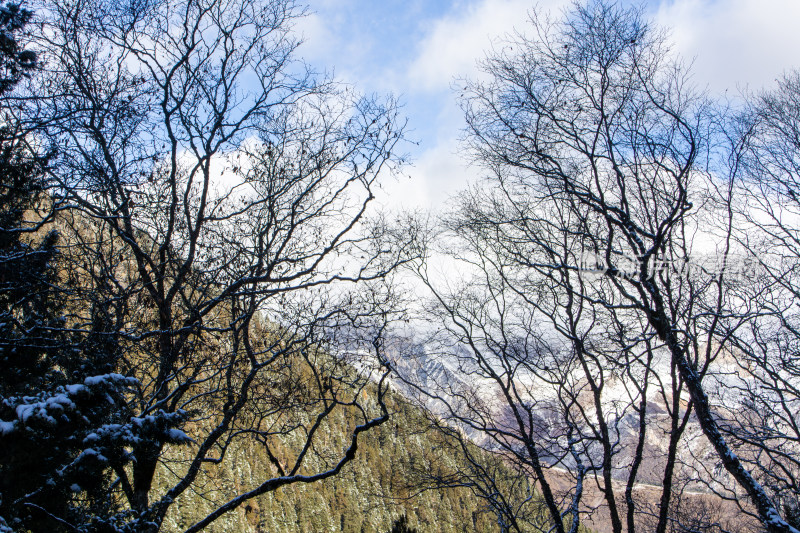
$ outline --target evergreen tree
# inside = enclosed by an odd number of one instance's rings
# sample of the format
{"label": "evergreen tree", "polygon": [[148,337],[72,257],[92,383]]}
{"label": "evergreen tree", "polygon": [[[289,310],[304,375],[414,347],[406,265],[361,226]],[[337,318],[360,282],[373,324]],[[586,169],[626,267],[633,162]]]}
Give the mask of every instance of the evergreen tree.
{"label": "evergreen tree", "polygon": [[396,519],[390,532],[391,533],[417,533],[416,529],[409,526],[407,521],[407,517],[405,514]]}
{"label": "evergreen tree", "polygon": [[41,388],[48,375],[48,357],[59,340],[47,332],[57,329],[58,319],[51,292],[48,288],[53,274],[50,266],[55,253],[56,234],[50,233],[36,247],[24,239],[36,230],[36,225],[25,220],[25,213],[33,207],[44,188],[44,171],[45,159],[26,146],[25,137],[15,121],[8,100],[8,93],[19,80],[36,67],[35,55],[21,49],[17,37],[31,16],[30,12],[15,5],[0,5],[0,95],[3,119],[0,128],[0,363],[4,371],[0,383],[0,394],[22,393],[29,394]]}
{"label": "evergreen tree", "polygon": [[42,231],[50,217],[35,212],[45,202],[47,157],[30,146],[31,132],[23,130],[13,111],[13,89],[18,82],[37,68],[36,56],[19,43],[32,13],[16,4],[0,5],[0,177],[0,369],[0,531],[114,531],[114,505],[109,493],[108,468],[125,464],[124,443],[159,424],[140,423],[134,428],[123,407],[125,389],[136,382],[112,372],[118,347],[100,305],[94,312],[95,322],[89,333],[80,337],[70,334],[64,314],[66,290],[59,290],[58,233]]}

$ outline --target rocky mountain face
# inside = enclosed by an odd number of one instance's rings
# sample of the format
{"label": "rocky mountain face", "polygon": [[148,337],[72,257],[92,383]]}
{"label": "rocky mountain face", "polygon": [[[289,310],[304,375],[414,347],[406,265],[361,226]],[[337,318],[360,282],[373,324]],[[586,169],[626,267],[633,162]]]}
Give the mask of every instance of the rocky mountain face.
{"label": "rocky mountain face", "polygon": [[[699,425],[683,394],[677,401],[661,389],[649,392],[644,417],[644,437],[640,445],[641,425],[640,415],[628,395],[631,388],[612,376],[604,384],[603,397],[604,417],[610,436],[612,451],[611,473],[620,509],[625,510],[624,493],[639,444],[642,450],[632,494],[641,512],[641,525],[657,516],[662,494],[672,431],[673,410],[677,409],[677,419],[685,422],[676,445],[672,481],[672,513],[687,522],[707,520],[723,524],[728,531],[751,532],[759,531],[757,522],[742,512],[736,503],[740,496],[729,489],[735,485],[724,470]],[[487,450],[508,454],[486,431],[480,431],[458,420],[457,415],[480,421],[485,427],[516,430],[511,407],[500,388],[465,350],[456,347],[450,352],[404,337],[396,342],[392,364],[397,374],[393,384],[400,393],[460,429],[473,442]],[[566,432],[563,414],[553,400],[553,384],[539,383],[532,377],[523,387],[532,403],[531,429],[537,436],[537,444],[550,481],[562,495],[568,496],[575,489],[577,464],[574,456],[566,452]],[[584,421],[581,431],[587,436],[579,450],[584,467],[589,467],[584,484],[583,508],[588,514],[584,523],[600,531],[607,530],[610,526],[601,473],[603,450],[600,443],[591,439],[593,429],[587,421],[598,419],[593,397],[587,390],[577,395],[575,408],[583,413],[575,418]],[[719,361],[715,374],[708,378],[708,386],[734,390],[746,390],[747,377],[737,373],[731,361]],[[739,400],[729,396],[714,406],[719,419],[735,420]],[[661,376],[669,376],[669,369],[662,363],[655,368]],[[514,379],[525,381],[525,375],[521,372]]]}

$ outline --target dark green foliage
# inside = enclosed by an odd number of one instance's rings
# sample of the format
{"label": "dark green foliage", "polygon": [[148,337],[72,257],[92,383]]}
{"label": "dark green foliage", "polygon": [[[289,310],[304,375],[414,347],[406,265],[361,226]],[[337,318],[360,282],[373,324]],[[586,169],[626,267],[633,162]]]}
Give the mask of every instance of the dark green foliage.
{"label": "dark green foliage", "polygon": [[36,65],[36,56],[31,50],[26,50],[20,45],[18,36],[33,15],[30,11],[22,8],[18,4],[8,3],[0,6],[0,94],[6,93],[12,87],[24,76],[32,71]]}
{"label": "dark green foliage", "polygon": [[406,515],[402,515],[395,521],[391,530],[390,533],[417,533],[417,529],[410,527],[408,523]]}
{"label": "dark green foliage", "polygon": [[87,531],[114,531],[105,521],[115,510],[108,491],[109,480],[105,473],[109,462],[123,463],[119,457],[114,457],[115,450],[119,450],[118,439],[110,439],[97,428],[104,423],[114,421],[109,408],[121,403],[121,392],[129,380],[113,375],[105,379],[89,378],[85,384],[61,386],[43,391],[36,395],[4,397],[0,406],[0,416],[3,426],[0,438],[0,513],[7,523],[17,529],[37,531],[73,531],[80,525]]}
{"label": "dark green foliage", "polygon": [[35,67],[35,56],[21,48],[17,37],[31,16],[30,12],[10,3],[0,7],[0,109],[4,123],[0,130],[0,366],[4,369],[0,385],[0,395],[36,392],[50,376],[48,370],[55,368],[47,362],[60,340],[52,333],[60,324],[58,304],[54,302],[50,287],[54,273],[51,268],[57,237],[54,233],[46,235],[38,245],[31,244],[28,237],[37,227],[24,219],[26,212],[35,206],[44,188],[44,171],[46,159],[29,148],[23,135],[11,115],[8,96],[15,83]]}
{"label": "dark green foliage", "polygon": [[59,287],[59,236],[55,231],[45,232],[43,226],[51,217],[40,212],[47,203],[45,174],[49,157],[38,152],[28,144],[32,134],[13,119],[13,87],[36,68],[36,57],[19,42],[32,14],[14,4],[0,5],[0,195],[0,395],[0,532],[9,527],[23,531],[114,531],[107,518],[113,515],[114,505],[109,495],[108,464],[122,465],[127,459],[116,450],[122,449],[120,433],[110,435],[96,432],[105,424],[124,422],[123,393],[134,382],[112,372],[118,344],[110,331],[101,305],[92,311],[95,319],[87,335],[77,336],[70,333],[65,315],[69,287]]}
{"label": "dark green foliage", "polygon": [[793,527],[800,529],[800,504],[795,500],[793,500],[784,504],[784,515],[787,521]]}

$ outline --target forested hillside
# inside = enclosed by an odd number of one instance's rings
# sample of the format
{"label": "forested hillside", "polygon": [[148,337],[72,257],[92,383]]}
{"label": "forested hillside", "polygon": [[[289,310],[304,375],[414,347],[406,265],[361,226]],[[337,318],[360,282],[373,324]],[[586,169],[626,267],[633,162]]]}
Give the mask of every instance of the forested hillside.
{"label": "forested hillside", "polygon": [[[453,463],[448,466],[438,451],[437,435],[425,430],[425,422],[419,411],[397,395],[392,394],[386,400],[393,417],[362,441],[354,461],[337,476],[324,481],[311,484],[296,484],[259,497],[216,521],[206,531],[219,532],[321,532],[325,531],[364,532],[389,532],[394,521],[405,514],[409,524],[420,532],[499,532],[494,514],[468,488],[428,491],[415,495],[415,475],[420,466],[427,464],[435,454],[439,468],[446,469],[461,461],[454,455],[445,458]],[[231,495],[267,476],[268,461],[257,445],[228,451],[231,455],[225,465],[214,469],[214,484],[208,484],[178,501],[164,523],[164,531],[182,531],[214,508],[205,498],[213,498],[215,489]],[[324,445],[341,445],[347,433],[335,429],[322,441]],[[337,417],[334,427],[350,427],[355,421]]]}

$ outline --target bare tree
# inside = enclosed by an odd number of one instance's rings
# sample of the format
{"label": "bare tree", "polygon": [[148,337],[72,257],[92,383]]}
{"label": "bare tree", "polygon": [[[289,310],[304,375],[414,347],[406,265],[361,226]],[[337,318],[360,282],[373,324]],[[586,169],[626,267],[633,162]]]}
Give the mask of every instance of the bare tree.
{"label": "bare tree", "polygon": [[[160,0],[143,2],[80,0],[37,4],[41,31],[36,43],[45,68],[22,101],[42,138],[58,149],[52,171],[65,259],[73,289],[67,325],[77,333],[92,327],[119,340],[116,371],[138,380],[135,392],[128,398],[129,422],[104,428],[84,444],[113,477],[118,513],[107,521],[119,530],[158,531],[172,506],[208,483],[232,449],[258,445],[273,466],[272,476],[235,493],[220,491],[204,494],[216,507],[186,531],[198,531],[249,499],[291,483],[308,483],[337,474],[356,452],[359,435],[387,420],[382,343],[386,326],[399,315],[390,279],[393,269],[415,256],[407,231],[371,212],[374,186],[402,161],[397,152],[403,133],[394,102],[364,97],[315,76],[293,56],[298,43],[291,34],[293,22],[304,13],[293,0]],[[345,410],[359,421],[342,447],[325,444],[324,436],[335,413]]]}
{"label": "bare tree", "polygon": [[[685,68],[671,58],[664,36],[643,21],[639,12],[603,2],[576,3],[563,20],[555,24],[533,17],[532,36],[520,35],[492,54],[483,65],[489,81],[466,84],[464,105],[468,126],[467,143],[489,176],[483,185],[462,195],[461,204],[447,225],[448,251],[457,259],[466,282],[447,286],[421,271],[433,292],[450,343],[462,348],[440,350],[470,381],[462,387],[427,391],[441,417],[485,437],[486,443],[538,482],[554,531],[564,531],[568,514],[574,528],[580,517],[578,504],[591,483],[601,495],[611,531],[646,529],[642,517],[655,514],[655,531],[665,531],[676,518],[669,513],[677,467],[701,468],[720,463],[723,472],[708,472],[702,479],[727,499],[747,498],[767,531],[797,531],[782,515],[778,505],[724,431],[735,415],[723,407],[725,366],[735,347],[730,333],[743,325],[742,317],[727,314],[742,300],[732,294],[729,269],[696,260],[703,251],[725,259],[733,250],[731,217],[724,218],[720,236],[711,230],[731,192],[708,169],[717,160],[711,105],[691,89]],[[637,496],[637,486],[646,479],[658,487],[660,499],[655,506]],[[680,457],[688,443],[693,448],[706,441],[705,462]],[[556,489],[553,473],[559,466],[572,481],[567,491]],[[704,437],[686,430],[694,422]]]}
{"label": "bare tree", "polygon": [[791,71],[782,78],[774,90],[757,95],[749,95],[743,111],[738,114],[730,136],[734,143],[731,165],[733,194],[728,205],[731,218],[736,221],[733,239],[747,254],[750,281],[735,288],[741,303],[734,310],[747,320],[729,330],[739,356],[736,360],[742,376],[729,382],[745,405],[734,422],[723,428],[746,454],[742,454],[748,465],[775,500],[782,505],[786,518],[796,528],[800,527],[798,512],[800,464],[800,372],[797,365],[798,323],[798,261],[800,257],[800,204],[796,193],[800,177],[800,74]]}

